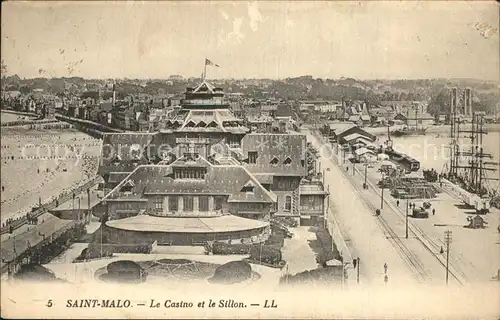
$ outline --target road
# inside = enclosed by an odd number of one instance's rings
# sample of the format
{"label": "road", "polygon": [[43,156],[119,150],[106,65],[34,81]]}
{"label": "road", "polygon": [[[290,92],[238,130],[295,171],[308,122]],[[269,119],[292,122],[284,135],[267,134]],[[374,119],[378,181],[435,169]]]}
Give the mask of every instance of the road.
{"label": "road", "polygon": [[320,160],[322,168],[331,168],[325,172],[325,184],[330,186],[330,210],[328,219],[335,218],[351,252],[353,257],[360,257],[360,283],[370,285],[384,285],[384,264],[388,264],[388,279],[387,286],[415,285],[416,281],[413,274],[380,226],[378,219],[374,215],[374,211],[361,200],[357,190],[346,177],[342,169],[335,165],[331,155],[322,147],[323,142],[306,130],[308,140],[320,151]]}

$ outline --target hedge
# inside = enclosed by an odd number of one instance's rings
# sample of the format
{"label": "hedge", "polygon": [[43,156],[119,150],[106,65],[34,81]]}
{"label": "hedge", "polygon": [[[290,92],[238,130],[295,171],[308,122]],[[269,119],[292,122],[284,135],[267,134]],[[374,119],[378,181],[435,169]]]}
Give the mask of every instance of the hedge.
{"label": "hedge", "polygon": [[120,260],[108,264],[106,268],[108,273],[102,278],[107,279],[120,281],[121,280],[129,282],[136,282],[145,281],[147,276],[147,272],[137,263],[133,261],[129,260]]}
{"label": "hedge", "polygon": [[244,244],[229,244],[221,242],[214,242],[212,246],[212,250],[213,254],[227,255],[234,254],[248,254],[251,247],[250,245]]}
{"label": "hedge", "polygon": [[273,265],[278,265],[282,259],[282,255],[280,250],[274,246],[264,245],[253,245],[250,251],[250,259],[257,261],[261,261]]}
{"label": "hedge", "polygon": [[90,243],[87,248],[83,249],[79,257],[76,258],[76,261],[80,261],[112,256],[115,253],[142,253],[146,254],[150,253],[152,249],[152,245],[148,244],[121,245],[119,244],[108,244]]}
{"label": "hedge", "polygon": [[44,267],[40,265],[34,264],[29,264],[25,265],[22,265],[18,271],[14,276],[14,279],[26,281],[46,281],[65,282],[64,280],[57,278],[51,270]]}
{"label": "hedge", "polygon": [[250,264],[245,261],[231,261],[229,262],[217,267],[213,277],[208,280],[211,282],[213,282],[229,284],[238,283],[246,280],[251,278],[252,274],[252,270]]}
{"label": "hedge", "polygon": [[332,251],[332,244],[333,240],[331,236],[326,229],[318,228],[316,231],[317,240],[321,250],[317,258],[317,262],[323,266],[329,260],[333,259],[342,260],[335,244],[334,243]]}
{"label": "hedge", "polygon": [[282,248],[284,244],[284,236],[282,235],[275,234],[271,234],[264,244],[268,245],[275,246],[275,247]]}
{"label": "hedge", "polygon": [[[342,281],[342,272],[341,267],[327,267],[325,268],[319,268],[311,270],[307,270],[294,275],[285,275],[280,278],[280,284],[305,284],[313,282],[324,283],[338,281]],[[347,276],[344,274],[345,278]]]}

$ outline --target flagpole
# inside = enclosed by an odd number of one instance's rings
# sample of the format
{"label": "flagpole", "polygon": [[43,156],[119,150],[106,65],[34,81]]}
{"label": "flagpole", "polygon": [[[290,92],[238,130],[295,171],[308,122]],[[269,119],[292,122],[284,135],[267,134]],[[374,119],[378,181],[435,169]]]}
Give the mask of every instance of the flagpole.
{"label": "flagpole", "polygon": [[207,60],[205,57],[204,68],[203,79],[201,80],[205,80],[206,78],[207,63],[206,59]]}

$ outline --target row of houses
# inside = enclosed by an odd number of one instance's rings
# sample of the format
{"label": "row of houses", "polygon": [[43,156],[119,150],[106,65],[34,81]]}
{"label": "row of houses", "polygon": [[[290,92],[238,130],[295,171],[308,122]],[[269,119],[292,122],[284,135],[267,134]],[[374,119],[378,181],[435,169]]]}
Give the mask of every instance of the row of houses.
{"label": "row of houses", "polygon": [[38,92],[28,94],[24,94],[18,91],[3,91],[1,98],[1,107],[3,108],[22,112],[35,113],[44,118],[55,118],[55,113],[58,108],[62,108],[63,100],[55,95],[45,94]]}

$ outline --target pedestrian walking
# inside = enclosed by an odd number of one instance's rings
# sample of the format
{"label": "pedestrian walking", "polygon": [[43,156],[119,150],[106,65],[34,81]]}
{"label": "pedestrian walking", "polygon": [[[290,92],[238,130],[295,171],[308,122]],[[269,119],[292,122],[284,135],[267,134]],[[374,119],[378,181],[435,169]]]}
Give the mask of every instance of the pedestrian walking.
{"label": "pedestrian walking", "polygon": [[399,208],[400,201],[398,200],[397,199],[396,203]]}
{"label": "pedestrian walking", "polygon": [[435,208],[432,209],[432,214],[435,215]]}
{"label": "pedestrian walking", "polygon": [[387,274],[387,272],[388,266],[386,262],[384,265],[384,273]]}

